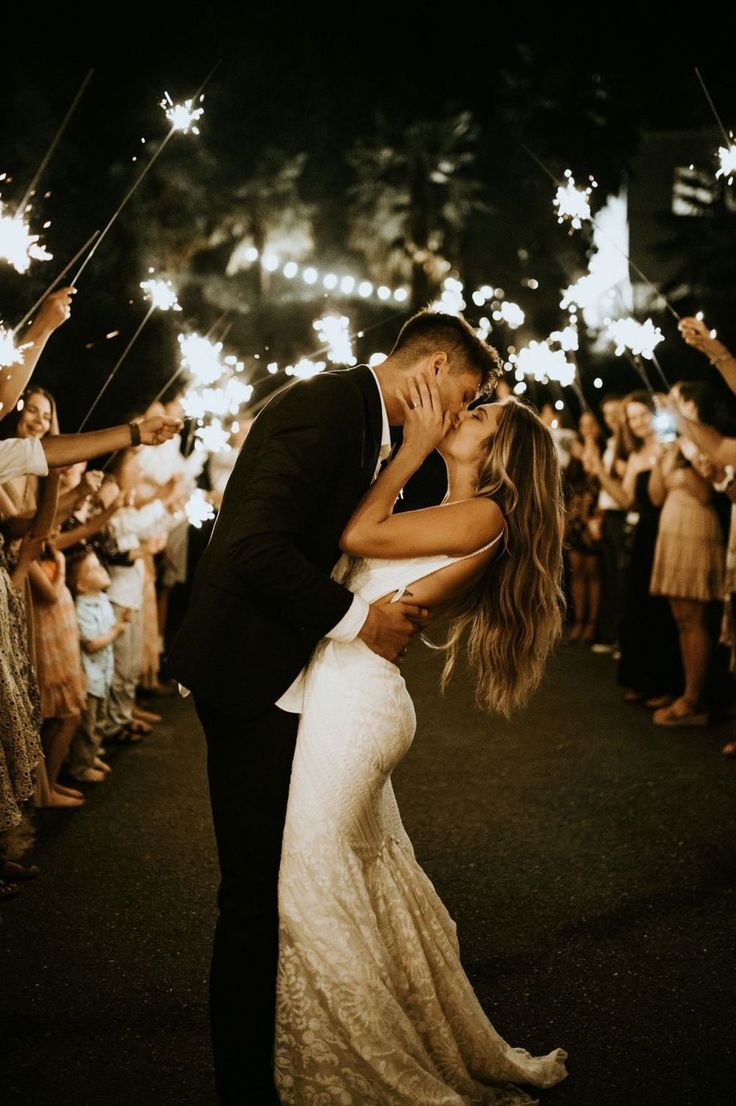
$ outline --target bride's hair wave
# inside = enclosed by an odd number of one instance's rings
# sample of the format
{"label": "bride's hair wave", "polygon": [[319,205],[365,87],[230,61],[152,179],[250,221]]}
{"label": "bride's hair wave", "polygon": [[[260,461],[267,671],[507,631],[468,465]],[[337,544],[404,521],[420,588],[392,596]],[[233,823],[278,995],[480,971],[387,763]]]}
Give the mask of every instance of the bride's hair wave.
{"label": "bride's hair wave", "polygon": [[541,680],[547,659],[561,633],[565,603],[562,587],[564,513],[561,471],[552,435],[532,409],[511,397],[504,402],[494,434],[488,439],[488,452],[479,469],[477,495],[492,498],[503,514],[507,528],[505,549],[491,560],[479,585],[452,608],[449,638],[439,647],[447,653],[441,682],[443,689],[454,670],[464,644],[475,678],[476,700],[480,707],[507,716],[524,704]]}

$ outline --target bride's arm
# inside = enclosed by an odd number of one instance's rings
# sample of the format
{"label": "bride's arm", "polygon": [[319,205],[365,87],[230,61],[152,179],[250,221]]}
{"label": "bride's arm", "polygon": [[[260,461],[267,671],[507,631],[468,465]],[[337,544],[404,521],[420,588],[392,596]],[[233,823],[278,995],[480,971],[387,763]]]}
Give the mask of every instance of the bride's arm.
{"label": "bride's arm", "polygon": [[393,509],[401,490],[450,428],[451,416],[442,413],[440,399],[436,387],[430,388],[421,380],[413,402],[417,405],[410,409],[399,394],[405,409],[404,440],[394,459],[387,465],[356,508],[341,537],[340,546],[343,551],[355,556],[397,558],[437,554],[456,556],[474,552],[499,533],[503,526],[502,514],[496,504],[485,497],[393,515]]}

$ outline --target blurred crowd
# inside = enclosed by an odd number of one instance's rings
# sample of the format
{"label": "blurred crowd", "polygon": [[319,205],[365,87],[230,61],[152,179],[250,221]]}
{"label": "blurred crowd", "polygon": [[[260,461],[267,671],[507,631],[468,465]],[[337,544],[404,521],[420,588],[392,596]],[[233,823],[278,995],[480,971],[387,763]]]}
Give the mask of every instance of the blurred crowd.
{"label": "blurred crowd", "polygon": [[[736,643],[733,632],[736,588],[736,408],[718,380],[678,381],[667,394],[642,387],[625,395],[604,394],[598,416],[584,409],[575,429],[564,427],[554,406],[547,404],[541,415],[555,437],[566,488],[566,576],[569,610],[566,643],[613,656],[624,701],[651,710],[654,725],[669,727],[701,727],[723,718],[729,712]],[[732,391],[736,394],[736,360],[699,318],[685,318],[678,324],[684,341],[704,353]],[[736,756],[736,742],[731,741],[722,749],[725,755]]]}
{"label": "blurred crowd", "polygon": [[72,288],[49,296],[23,338],[23,361],[10,367],[0,383],[0,899],[15,896],[22,882],[39,874],[35,866],[21,863],[16,830],[27,807],[75,809],[83,805],[91,787],[105,782],[113,770],[105,757],[111,746],[143,742],[160,720],[156,699],[177,689],[162,673],[171,596],[188,581],[191,559],[188,499],[199,485],[215,509],[237,451],[210,458],[205,451],[185,448],[180,393],[170,393],[120,427],[86,434],[61,434],[53,395],[29,379],[49,336],[70,316]]}

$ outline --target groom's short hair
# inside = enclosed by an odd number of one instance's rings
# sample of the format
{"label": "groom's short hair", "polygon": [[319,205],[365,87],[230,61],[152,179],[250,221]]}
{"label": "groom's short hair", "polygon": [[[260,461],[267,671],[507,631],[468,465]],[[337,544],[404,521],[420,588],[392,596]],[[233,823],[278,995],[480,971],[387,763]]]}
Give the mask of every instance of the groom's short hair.
{"label": "groom's short hair", "polygon": [[462,317],[424,309],[409,318],[401,329],[391,352],[392,357],[399,355],[400,360],[416,360],[440,350],[447,352],[451,372],[475,372],[481,375],[481,392],[489,391],[495,385],[502,368],[502,362],[495,348],[482,340]]}

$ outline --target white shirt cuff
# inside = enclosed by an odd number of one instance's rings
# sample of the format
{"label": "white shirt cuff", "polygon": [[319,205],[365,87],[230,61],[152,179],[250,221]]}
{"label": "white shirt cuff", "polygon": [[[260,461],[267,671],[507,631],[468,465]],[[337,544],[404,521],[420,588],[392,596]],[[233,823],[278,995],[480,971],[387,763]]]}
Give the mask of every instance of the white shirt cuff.
{"label": "white shirt cuff", "polygon": [[346,643],[355,640],[363,626],[367,618],[369,610],[369,604],[358,595],[354,595],[351,606],[340,621],[326,636],[333,640]]}

